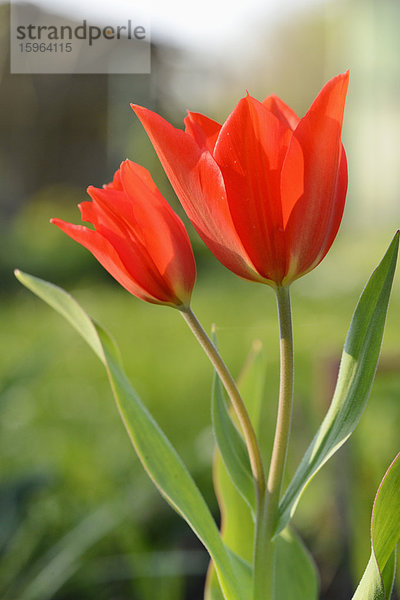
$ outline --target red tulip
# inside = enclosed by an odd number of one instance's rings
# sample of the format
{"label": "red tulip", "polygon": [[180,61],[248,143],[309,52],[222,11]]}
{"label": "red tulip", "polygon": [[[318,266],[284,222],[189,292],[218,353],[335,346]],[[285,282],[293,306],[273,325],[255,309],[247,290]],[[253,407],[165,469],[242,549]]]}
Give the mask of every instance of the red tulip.
{"label": "red tulip", "polygon": [[183,224],[160,193],[147,170],[127,159],[115,174],[113,182],[100,189],[90,186],[88,192],[92,199],[79,205],[82,220],[94,224],[94,230],[80,225],[74,225],[55,218],[51,221],[71,237],[88,249],[110,274],[131,293],[139,298],[148,302],[182,308],[188,307],[196,275],[196,269],[192,250],[188,236]]}
{"label": "red tulip", "polygon": [[302,120],[276,96],[270,96],[261,103],[248,95],[240,101],[222,126],[201,114],[189,113],[185,121],[185,132],[175,128],[157,114],[145,108],[132,105],[148,134],[174,189],[190,220],[205,243],[221,263],[243,278],[275,285],[287,285],[317,266],[327,253],[337,233],[342,217],[347,187],[347,162],[341,139],[341,132],[348,77],[348,72],[331,79],[321,91]]}

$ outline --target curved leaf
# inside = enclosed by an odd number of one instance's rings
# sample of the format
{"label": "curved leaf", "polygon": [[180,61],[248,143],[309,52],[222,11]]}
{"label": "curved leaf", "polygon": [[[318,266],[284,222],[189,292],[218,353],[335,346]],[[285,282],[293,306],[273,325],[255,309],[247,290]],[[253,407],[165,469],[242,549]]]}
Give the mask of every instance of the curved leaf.
{"label": "curved leaf", "polygon": [[301,495],[308,484],[318,471],[339,448],[344,444],[356,427],[366,405],[376,370],[382,339],[388,305],[396,264],[399,244],[399,232],[397,232],[382,261],[372,274],[360,298],[354,313],[343,351],[337,384],[330,408],[311,444],[307,450],[292,480],[281,501],[279,509],[280,515],[277,529],[278,533],[284,529],[293,515]]}
{"label": "curved leaf", "polygon": [[[252,562],[254,529],[254,523],[249,506],[243,499],[234,485],[221,458],[220,452],[217,449],[214,459],[213,472],[214,486],[218,501],[221,513],[221,535],[227,548],[236,554],[243,560],[248,562]],[[213,566],[212,561],[209,567],[205,589],[205,600],[220,600],[221,591]]]}
{"label": "curved leaf", "polygon": [[225,399],[222,384],[216,372],[214,378],[212,396],[212,421],[214,434],[225,466],[234,484],[238,491],[249,506],[253,516],[255,515],[255,506],[256,502],[254,480],[252,474],[249,457],[246,445],[241,435],[231,419]]}
{"label": "curved leaf", "polygon": [[277,536],[275,544],[275,565],[274,569],[275,577],[274,599],[278,600],[317,600],[318,596],[319,581],[314,561],[298,535],[293,532],[290,528],[286,528]]}
{"label": "curved leaf", "polygon": [[[253,558],[254,530],[254,522],[249,505],[243,498],[234,484],[221,457],[221,453],[216,449],[213,467],[213,474],[214,486],[221,513],[221,533],[226,546],[238,556],[249,564]],[[262,346],[259,341],[255,341],[238,378],[238,386],[256,433],[259,428],[265,377],[265,361],[262,352]],[[221,600],[221,591],[211,562],[208,573],[205,591],[205,600]]]}
{"label": "curved leaf", "polygon": [[204,499],[183,463],[170,443],[130,385],[122,369],[116,347],[107,334],[99,325],[95,324],[75,300],[61,288],[30,275],[16,271],[16,278],[66,318],[84,338],[104,364],[119,412],[132,443],[145,469],[163,496],[170,504],[188,523],[207,549],[214,563],[220,584],[226,600],[247,600],[249,591],[242,589],[240,580],[235,573],[230,556],[223,543],[214,520]]}
{"label": "curved leaf", "polygon": [[400,452],[390,466],[382,480],[375,498],[371,522],[371,557],[358,587],[352,600],[389,600],[394,580],[396,553],[396,546],[400,539]]}

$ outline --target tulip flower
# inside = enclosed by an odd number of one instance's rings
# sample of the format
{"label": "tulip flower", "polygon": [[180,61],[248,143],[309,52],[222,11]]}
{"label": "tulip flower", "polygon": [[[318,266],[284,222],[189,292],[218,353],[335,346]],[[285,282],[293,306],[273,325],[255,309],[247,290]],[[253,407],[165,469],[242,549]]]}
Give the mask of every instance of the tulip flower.
{"label": "tulip flower", "polygon": [[261,103],[249,95],[241,99],[222,126],[204,115],[188,112],[185,131],[175,128],[157,114],[143,107],[132,105],[148,134],[173,187],[186,213],[202,239],[219,261],[229,269],[245,279],[267,283],[275,287],[286,286],[318,265],[332,246],[342,218],[347,188],[347,162],[341,139],[342,122],[348,82],[348,72],[330,80],[323,88],[304,117],[300,118],[278,97],[270,96]]}
{"label": "tulip flower", "polygon": [[73,239],[86,247],[112,276],[131,293],[141,299],[151,303],[163,304],[182,309],[188,308],[196,274],[196,269],[191,244],[183,224],[160,193],[147,170],[126,159],[115,174],[113,182],[100,189],[90,186],[87,191],[93,200],[79,204],[82,220],[91,223],[95,230],[79,225],[74,225],[55,218],[50,220]]}

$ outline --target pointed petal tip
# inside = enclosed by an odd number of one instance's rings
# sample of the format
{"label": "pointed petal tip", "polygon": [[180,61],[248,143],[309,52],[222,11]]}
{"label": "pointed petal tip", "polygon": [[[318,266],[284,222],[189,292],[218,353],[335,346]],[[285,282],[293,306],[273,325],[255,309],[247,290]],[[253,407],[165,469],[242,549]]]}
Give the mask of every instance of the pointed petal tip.
{"label": "pointed petal tip", "polygon": [[120,177],[124,178],[125,176],[134,174],[138,176],[143,175],[144,172],[150,176],[149,171],[144,167],[127,158],[121,163],[119,171]]}
{"label": "pointed petal tip", "polygon": [[130,161],[126,160],[122,161],[120,165],[119,174],[120,172],[121,181],[124,181],[125,176],[127,173],[129,169],[130,172]]}
{"label": "pointed petal tip", "polygon": [[132,109],[139,118],[140,113],[141,114],[143,114],[149,111],[147,108],[137,104],[133,103],[130,104],[130,105]]}
{"label": "pointed petal tip", "polygon": [[331,81],[342,81],[345,86],[346,92],[349,84],[350,71],[348,68],[345,72],[341,73],[334,77],[333,77]]}
{"label": "pointed petal tip", "polygon": [[350,69],[346,69],[348,70],[341,72],[343,73],[339,73],[335,76],[331,78],[333,79],[331,80],[340,79],[348,80],[350,75]]}
{"label": "pointed petal tip", "polygon": [[145,111],[145,108],[137,104],[133,103],[131,103],[130,106],[136,115],[137,116],[139,117],[139,113],[140,114]]}
{"label": "pointed petal tip", "polygon": [[346,81],[347,85],[348,84],[350,76],[350,69],[348,69],[343,73],[342,74],[343,79]]}
{"label": "pointed petal tip", "polygon": [[52,224],[58,226],[59,226],[65,222],[62,219],[58,218],[52,218],[49,220],[50,224]]}
{"label": "pointed petal tip", "polygon": [[50,221],[51,224],[56,226],[62,230],[64,231],[69,227],[73,227],[74,225],[59,218],[52,218]]}
{"label": "pointed petal tip", "polygon": [[342,85],[346,94],[348,88],[350,72],[349,69],[346,71],[338,74],[334,76],[329,80],[325,84],[321,90],[320,95],[322,91],[334,88],[338,86]]}
{"label": "pointed petal tip", "polygon": [[246,95],[241,98],[237,104],[238,105],[243,102],[247,102],[250,103],[256,101],[257,103],[257,99],[251,95],[247,89],[246,90]]}
{"label": "pointed petal tip", "polygon": [[[93,195],[99,190],[107,189],[109,185],[110,184],[105,184],[101,187],[103,188],[97,188],[96,186],[90,185],[87,187],[86,191],[88,195],[92,198],[93,198]],[[80,209],[82,203],[80,203],[79,205],[78,203],[78,208]]]}

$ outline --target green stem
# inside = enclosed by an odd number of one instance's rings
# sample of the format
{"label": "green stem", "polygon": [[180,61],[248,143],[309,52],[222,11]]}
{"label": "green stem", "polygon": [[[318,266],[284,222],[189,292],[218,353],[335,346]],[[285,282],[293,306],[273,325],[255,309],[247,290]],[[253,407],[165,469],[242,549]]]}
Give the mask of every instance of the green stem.
{"label": "green stem", "polygon": [[212,342],[197,319],[190,307],[180,312],[207,355],[219,376],[226,390],[233,407],[235,411],[247,445],[252,471],[255,482],[258,505],[262,504],[262,500],[265,493],[265,477],[263,464],[255,432],[252,425],[247,411],[234,380],[223,360]]}
{"label": "green stem", "polygon": [[279,318],[280,334],[280,362],[281,360],[279,402],[276,429],[267,486],[270,497],[274,500],[273,507],[277,509],[282,485],[286,460],[291,424],[293,397],[294,367],[293,348],[293,340],[290,295],[288,287],[278,287],[276,291]]}
{"label": "green stem", "polygon": [[280,385],[277,422],[265,497],[263,506],[257,516],[255,540],[254,575],[254,589],[253,600],[273,600],[273,579],[274,545],[272,539],[276,525],[281,490],[286,460],[291,424],[293,397],[294,367],[293,352],[293,341],[290,296],[288,287],[278,286],[276,290],[280,333]]}

